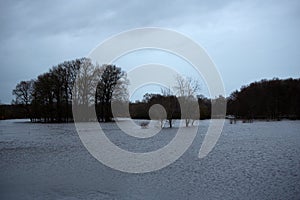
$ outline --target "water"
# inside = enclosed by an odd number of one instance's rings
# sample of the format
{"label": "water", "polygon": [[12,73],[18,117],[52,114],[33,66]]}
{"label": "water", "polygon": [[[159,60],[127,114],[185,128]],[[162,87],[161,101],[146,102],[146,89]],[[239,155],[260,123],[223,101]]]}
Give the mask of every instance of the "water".
{"label": "water", "polygon": [[[80,141],[73,124],[38,124],[24,123],[19,120],[0,121],[0,199],[129,199],[281,199],[300,199],[300,121],[258,122],[247,124],[239,123],[232,125],[226,122],[223,132],[216,146],[208,156],[200,160],[198,158],[198,153],[207,128],[209,121],[201,121],[199,130],[195,140],[186,153],[174,163],[158,171],[142,174],[132,174],[116,171],[101,164],[89,154]],[[174,136],[176,129],[164,129],[163,133],[148,139],[135,140],[121,133],[115,124],[104,124],[108,137],[122,148],[134,151],[147,151],[162,147]]]}

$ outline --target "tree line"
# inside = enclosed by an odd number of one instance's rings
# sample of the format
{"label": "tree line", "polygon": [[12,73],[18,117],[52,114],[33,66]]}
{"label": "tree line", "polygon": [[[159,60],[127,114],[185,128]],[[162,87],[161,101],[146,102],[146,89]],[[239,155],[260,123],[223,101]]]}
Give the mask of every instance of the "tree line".
{"label": "tree line", "polygon": [[[0,105],[0,119],[13,118],[29,118],[34,122],[66,122],[73,121],[72,104],[75,105],[79,112],[86,110],[90,111],[95,110],[97,119],[99,121],[107,122],[112,121],[113,117],[129,117],[137,119],[148,119],[152,118],[157,120],[166,121],[171,128],[174,119],[184,119],[186,126],[192,125],[196,119],[207,119],[211,118],[211,110],[212,106],[221,105],[227,105],[227,115],[231,115],[236,118],[247,119],[279,119],[283,118],[296,119],[300,119],[300,79],[289,79],[281,80],[277,78],[270,80],[263,80],[254,82],[235,91],[227,98],[221,96],[210,99],[202,95],[198,95],[200,91],[200,85],[197,80],[180,76],[176,77],[176,84],[172,89],[162,89],[161,94],[152,94],[146,93],[141,101],[133,102],[129,102],[127,87],[129,83],[126,74],[121,68],[114,65],[99,65],[86,58],[82,58],[64,62],[52,67],[48,72],[40,75],[35,79],[27,81],[22,81],[18,83],[12,93],[16,96],[11,106],[5,105]],[[92,118],[88,115],[83,115],[77,120],[88,121]],[[116,107],[117,112],[112,113],[112,104]]]}
{"label": "tree line", "polygon": [[282,80],[275,78],[271,80],[264,79],[260,81],[251,83],[250,85],[244,86],[238,91],[233,92],[228,99],[227,113],[243,119],[262,119],[279,120],[283,118],[292,119],[300,119],[300,108],[299,104],[300,100],[300,79],[294,79],[290,78],[288,79]]}
{"label": "tree line", "polygon": [[[209,118],[210,114],[209,112],[210,106],[209,99],[196,97],[200,89],[198,82],[190,78],[176,77],[177,84],[174,88],[175,94],[169,89],[163,89],[161,94],[145,94],[144,98],[142,103],[129,103],[127,87],[129,83],[127,79],[126,74],[122,69],[113,65],[104,65],[100,66],[91,62],[91,60],[86,58],[73,60],[64,62],[52,67],[49,71],[39,76],[35,79],[18,83],[13,91],[15,98],[13,104],[22,106],[26,112],[25,117],[34,122],[66,122],[73,121],[72,111],[72,102],[74,110],[81,114],[77,120],[84,121],[89,121],[94,117],[89,115],[95,109],[97,121],[110,122],[114,116],[112,112],[112,104],[117,106],[117,110],[114,114],[117,117],[150,118],[149,114],[149,110],[153,105],[158,104],[162,105],[163,110],[152,110],[154,119],[168,121],[169,126],[172,127],[172,120],[181,118],[185,119],[186,126],[192,125],[195,120],[200,118],[199,113],[203,114],[202,118]],[[126,106],[130,109],[126,113]]]}

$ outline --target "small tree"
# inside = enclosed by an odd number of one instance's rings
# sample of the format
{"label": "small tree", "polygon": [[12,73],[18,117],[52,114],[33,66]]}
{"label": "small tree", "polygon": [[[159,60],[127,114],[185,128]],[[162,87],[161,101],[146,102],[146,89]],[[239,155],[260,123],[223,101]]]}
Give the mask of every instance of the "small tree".
{"label": "small tree", "polygon": [[199,113],[199,106],[196,97],[197,92],[201,91],[200,90],[200,86],[199,82],[189,77],[185,78],[181,76],[177,76],[176,78],[177,84],[174,88],[178,97],[180,103],[181,109],[181,117],[185,119],[185,123],[187,128],[191,122],[192,126],[195,120],[200,118]]}
{"label": "small tree", "polygon": [[149,106],[151,106],[155,104],[159,104],[164,107],[166,113],[165,117],[169,124],[169,127],[172,128],[173,126],[173,119],[179,117],[176,115],[179,110],[179,104],[177,99],[175,95],[172,95],[172,93],[170,89],[162,89],[162,94],[164,95],[157,94],[151,95],[151,97],[149,101]]}
{"label": "small tree", "polygon": [[15,89],[13,90],[12,94],[15,95],[15,104],[22,104],[27,105],[31,104],[32,98],[33,89],[33,85],[34,81],[32,80],[28,81],[22,81],[16,85]]}
{"label": "small tree", "polygon": [[22,81],[16,85],[15,89],[12,92],[13,95],[15,95],[15,99],[14,103],[24,105],[24,107],[31,121],[32,121],[32,118],[30,106],[32,102],[33,97],[33,93],[34,89],[33,90],[34,80],[29,80],[31,81]]}

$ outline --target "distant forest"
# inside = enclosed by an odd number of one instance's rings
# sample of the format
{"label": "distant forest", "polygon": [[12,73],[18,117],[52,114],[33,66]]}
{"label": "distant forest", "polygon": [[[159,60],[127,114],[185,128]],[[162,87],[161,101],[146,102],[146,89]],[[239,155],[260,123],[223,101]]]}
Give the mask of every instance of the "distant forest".
{"label": "distant forest", "polygon": [[282,80],[275,78],[271,80],[266,80],[264,79],[258,82],[251,83],[250,85],[244,86],[238,91],[233,92],[227,100],[227,114],[233,115],[240,118],[255,119],[265,119],[278,120],[283,118],[292,119],[300,119],[300,79],[288,79]]}
{"label": "distant forest", "polygon": [[[73,122],[72,109],[72,102],[81,105],[85,105],[87,109],[95,109],[97,114],[98,121],[108,122],[113,120],[111,107],[112,103],[116,102],[121,105],[129,105],[129,115],[125,112],[119,112],[118,117],[129,117],[139,119],[149,119],[149,110],[152,105],[159,104],[163,106],[166,113],[165,120],[169,122],[170,127],[172,127],[172,120],[181,118],[185,119],[187,126],[197,119],[206,119],[211,118],[211,107],[215,102],[226,104],[227,101],[227,114],[239,119],[256,119],[279,120],[283,118],[292,119],[300,119],[300,79],[289,79],[281,80],[277,78],[270,80],[262,80],[242,87],[241,89],[234,92],[227,98],[221,96],[211,99],[198,94],[200,90],[198,82],[189,78],[177,77],[176,80],[178,85],[173,87],[175,91],[174,95],[171,91],[163,88],[161,94],[151,94],[147,93],[141,101],[133,102],[129,102],[127,88],[129,82],[126,77],[126,73],[114,65],[104,65],[100,66],[92,63],[90,59],[84,58],[64,62],[52,67],[48,72],[41,75],[34,79],[18,83],[12,92],[15,97],[11,105],[0,105],[0,119],[30,118],[32,122],[43,122],[48,123]],[[181,113],[180,105],[185,107],[186,113]]]}

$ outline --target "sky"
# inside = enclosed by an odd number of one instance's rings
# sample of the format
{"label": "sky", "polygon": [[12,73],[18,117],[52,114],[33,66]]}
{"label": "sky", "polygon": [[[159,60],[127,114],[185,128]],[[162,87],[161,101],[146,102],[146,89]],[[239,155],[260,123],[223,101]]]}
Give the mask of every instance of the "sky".
{"label": "sky", "polygon": [[47,71],[53,66],[64,61],[86,56],[100,43],[111,36],[130,29],[146,27],[159,27],[174,30],[186,35],[203,47],[214,62],[222,77],[227,95],[242,86],[262,79],[300,77],[300,1],[268,1],[251,0],[247,1],[201,1],[197,0],[193,1],[143,1],[139,0],[127,1],[116,0],[108,1],[87,0],[77,1],[61,1],[57,0],[45,1],[32,0],[14,1],[8,1],[0,0],[0,99],[1,103],[10,103],[13,98],[12,91],[18,82],[32,79]]}

